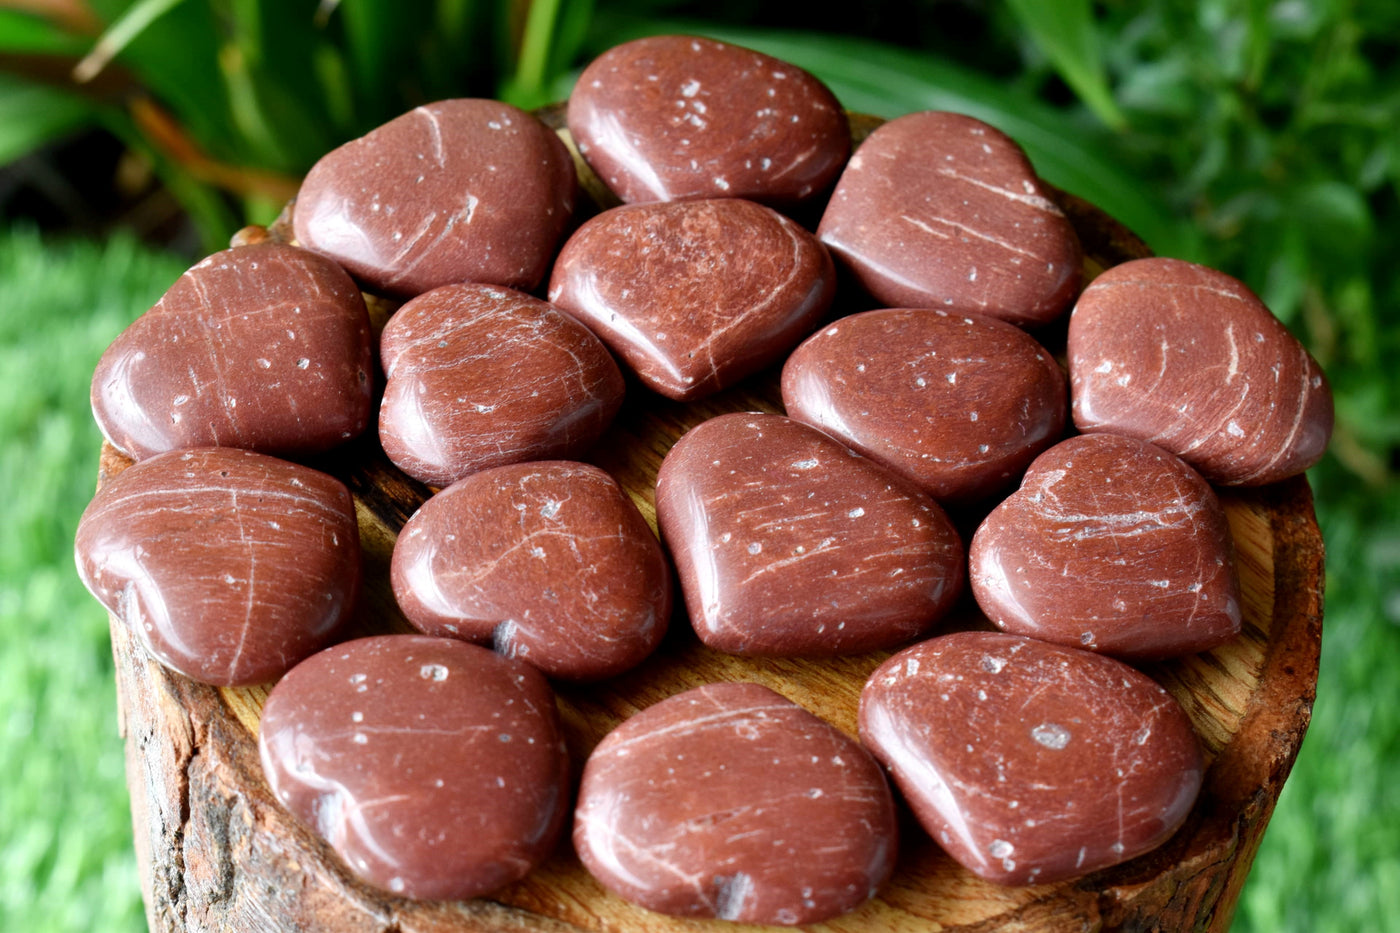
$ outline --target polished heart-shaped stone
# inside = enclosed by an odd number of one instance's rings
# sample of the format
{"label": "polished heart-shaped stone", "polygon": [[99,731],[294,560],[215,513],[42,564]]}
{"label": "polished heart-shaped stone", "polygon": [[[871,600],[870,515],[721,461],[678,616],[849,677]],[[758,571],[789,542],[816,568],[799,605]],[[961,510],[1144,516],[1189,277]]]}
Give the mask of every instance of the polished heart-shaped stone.
{"label": "polished heart-shaped stone", "polygon": [[95,369],[91,392],[92,411],[101,431],[116,449],[136,460],[169,450],[205,446],[239,447],[284,455],[316,453],[336,446],[364,432],[372,413],[372,340],[370,322],[362,296],[346,272],[324,257],[286,245],[266,244],[229,249],[212,255],[185,272],[151,309],[137,319],[108,348]]}
{"label": "polished heart-shaped stone", "polygon": [[1330,389],[1317,362],[1245,284],[1224,273],[1178,259],[1152,258],[1127,262],[1103,273],[1084,291],[1071,316],[1067,347],[1074,423],[1084,432],[1107,432],[1142,438],[1183,458],[1212,482],[1227,485],[1263,485],[1300,473],[1321,459],[1333,427],[1333,404]]}
{"label": "polished heart-shaped stone", "polygon": [[578,456],[598,439],[620,407],[624,391],[623,376],[604,345],[578,321],[545,302],[509,289],[467,284],[441,287],[409,301],[392,316],[381,337],[381,359],[388,380],[380,410],[379,435],[386,455],[406,473],[426,483],[444,486],[478,470],[520,461]]}
{"label": "polished heart-shaped stone", "polygon": [[333,258],[376,292],[406,298],[452,282],[479,282],[531,290],[544,278],[557,243],[572,216],[577,186],[572,157],[557,135],[533,116],[508,104],[485,99],[452,99],[423,105],[326,154],[309,170],[296,198],[293,222],[298,242]]}
{"label": "polished heart-shaped stone", "polygon": [[888,770],[921,824],[955,860],[980,877],[1001,884],[1047,884],[1083,875],[1133,858],[1164,843],[1186,819],[1202,784],[1202,757],[1189,720],[1172,696],[1150,679],[1119,660],[1001,632],[960,632],[929,640],[893,655],[872,674],[860,695],[860,740]]}
{"label": "polished heart-shaped stone", "polygon": [[568,102],[567,124],[582,156],[623,202],[722,197],[748,198],[785,209],[825,193],[851,152],[847,118],[833,94],[816,78],[796,66],[745,48],[698,37],[669,35],[642,38],[616,46],[595,59],[580,75]]}
{"label": "polished heart-shaped stone", "polygon": [[666,914],[764,924],[812,924],[852,910],[871,897],[893,870],[897,841],[893,799],[878,765],[855,740],[770,689],[753,683],[725,683],[702,686],[662,701],[630,717],[598,744],[585,765],[574,824],[574,844],[585,866],[605,886],[630,901]]}
{"label": "polished heart-shaped stone", "polygon": [[77,530],[75,552],[79,574],[89,590],[162,664],[201,682],[226,686],[267,683],[338,637],[353,610],[362,578],[358,528],[351,494],[340,481],[318,471],[233,447],[167,452],[136,464],[105,482],[83,514]]}
{"label": "polished heart-shaped stone", "polygon": [[554,679],[591,680],[613,676],[640,663],[663,639],[671,609],[671,572],[659,543],[636,507],[611,476],[597,467],[576,462],[552,461],[509,465],[474,473],[430,498],[404,527],[395,544],[391,568],[392,589],[402,610],[420,632],[492,644],[501,655],[521,658]]}
{"label": "polished heart-shaped stone", "polygon": [[415,635],[390,635],[359,639],[323,651],[298,665],[272,690],[263,707],[258,740],[263,769],[273,794],[295,817],[324,839],[357,877],[395,895],[431,900],[465,899],[487,894],[526,875],[551,852],[569,811],[568,763],[554,697],[545,679],[530,666],[458,640]]}
{"label": "polished heart-shaped stone", "polygon": [[1020,489],[993,510],[977,530],[970,549],[970,578],[973,594],[984,613],[1003,630],[1135,660],[1159,659],[1207,650],[1234,638],[1241,626],[1240,590],[1232,559],[1229,527],[1216,495],[1202,477],[1180,459],[1148,443],[1112,434],[1076,436],[1055,446],[1034,461]]}
{"label": "polished heart-shaped stone", "polygon": [[887,306],[924,307],[985,314],[1022,326],[1042,325],[1060,316],[1075,298],[1081,278],[1082,253],[1076,234],[1018,145],[998,130],[968,115],[930,111],[906,115],[880,125],[852,156],[835,189],[818,228],[818,236],[870,294]]}
{"label": "polished heart-shaped stone", "polygon": [[656,504],[661,531],[676,564],[690,621],[702,641],[716,650],[737,654],[814,656],[859,652],[894,645],[926,632],[955,602],[964,580],[963,545],[939,504],[904,480],[814,429],[775,414],[731,413],[705,421],[684,435],[665,457],[657,477]]}
{"label": "polished heart-shaped stone", "polygon": [[919,309],[883,309],[847,316],[810,337],[789,356],[782,373],[782,397],[789,417],[820,429],[921,487],[945,504],[984,497],[1008,485],[1042,451],[1062,436],[1067,410],[1064,377],[1052,356],[1025,332],[996,318]]}
{"label": "polished heart-shaped stone", "polygon": [[628,205],[608,211],[587,222],[568,240],[556,263],[549,292],[550,301],[584,321],[653,390],[676,400],[692,400],[715,392],[776,361],[816,327],[835,295],[835,270],[828,254],[814,237],[790,219],[751,201],[731,199]]}

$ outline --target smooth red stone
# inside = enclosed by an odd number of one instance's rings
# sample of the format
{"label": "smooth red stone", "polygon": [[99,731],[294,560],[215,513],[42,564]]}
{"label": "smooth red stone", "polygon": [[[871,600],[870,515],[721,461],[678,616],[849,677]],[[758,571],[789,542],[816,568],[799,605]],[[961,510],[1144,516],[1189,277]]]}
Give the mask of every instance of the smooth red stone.
{"label": "smooth red stone", "polygon": [[944,503],[982,498],[1006,486],[1042,451],[1062,436],[1067,414],[1065,379],[1053,357],[1022,330],[993,318],[919,309],[882,309],[848,316],[811,336],[789,356],[782,373],[782,397],[789,417],[816,427],[909,480]]}
{"label": "smooth red stone", "polygon": [[1233,566],[1229,528],[1218,499],[1204,479],[1179,458],[1143,441],[1114,435],[1082,435],[1063,442],[1035,459],[1020,489],[995,508],[976,531],[970,549],[970,582],[978,605],[997,626],[1006,631],[1135,660],[1152,660],[1208,650],[1236,637],[1241,627],[1240,586]]}
{"label": "smooth red stone", "polygon": [[1126,861],[1163,844],[1186,819],[1202,784],[1203,761],[1189,719],[1171,695],[1145,675],[1112,658],[999,632],[961,632],[925,641],[891,657],[872,674],[862,692],[859,715],[861,740],[884,765],[923,826],[957,862],[982,878],[1001,884],[1054,883]]}
{"label": "smooth red stone", "polygon": [[364,432],[372,412],[372,341],[369,317],[360,293],[344,270],[325,258],[288,245],[261,244],[217,252],[189,269],[150,310],[133,322],[103,354],[92,380],[91,403],[98,426],[116,449],[136,460],[169,450],[206,446],[240,447],[289,456],[328,450]]}
{"label": "smooth red stone", "polygon": [[274,795],[297,818],[325,840],[359,879],[394,894],[421,899],[465,899],[487,894],[524,876],[551,852],[567,815],[569,767],[553,694],[544,678],[530,666],[458,640],[412,635],[387,635],[356,640],[321,652],[296,667],[270,692],[262,711],[259,740],[263,769]]}
{"label": "smooth red stone", "polygon": [[94,596],[129,628],[157,661],[197,681],[224,686],[268,683],[337,637],[352,613],[360,587],[361,569],[358,528],[351,494],[339,480],[314,470],[234,447],[167,452],[136,464],[104,483],[85,511],[77,530],[75,552],[80,577]]}
{"label": "smooth red stone", "polygon": [[1320,459],[1330,438],[1334,415],[1331,391],[1319,364],[1243,283],[1224,273],[1181,260],[1154,258],[1126,262],[1103,273],[1084,291],[1071,316],[1068,343],[1073,420],[1081,431],[1123,434],[1151,442],[1185,459],[1211,482],[1228,485],[1264,485],[1301,473]]}
{"label": "smooth red stone", "polygon": [[622,402],[624,378],[604,345],[578,321],[545,302],[519,292],[485,285],[457,285],[438,288],[405,304],[392,316],[381,337],[381,359],[388,379],[380,411],[379,436],[386,454],[405,472],[426,483],[444,486],[481,469],[523,461],[575,457],[590,447],[608,426]]}
{"label": "smooth red stone", "polygon": [[951,606],[961,591],[964,575],[963,544],[939,504],[906,482],[813,428],[774,414],[730,413],[704,422],[679,439],[663,461],[657,479],[656,504],[661,531],[675,561],[691,622],[702,641],[718,651],[752,655],[835,655],[892,646],[926,632]]}
{"label": "smooth red stone", "polygon": [[612,209],[590,220],[571,237],[560,254],[552,276],[549,298],[590,327],[651,389],[675,400],[691,400],[713,393],[778,360],[817,326],[835,294],[835,271],[829,256],[814,237],[788,218],[754,202],[732,199],[632,205]]}
{"label": "smooth red stone", "polygon": [[658,541],[631,500],[606,472],[588,464],[559,461],[509,465],[472,474],[429,499],[401,530],[392,555],[391,582],[398,603],[414,626],[424,633],[492,644],[498,653],[524,660],[554,679],[590,680],[613,676],[638,664],[657,647],[664,635],[671,610],[671,572]]}
{"label": "smooth red stone", "polygon": [[850,152],[850,134],[844,111],[827,87],[803,69],[758,52],[704,38],[671,35],[642,38],[613,47],[593,61],[580,76],[569,99],[566,122],[582,156],[623,202],[723,197],[747,198],[779,207],[792,206],[824,193],[839,173]]}
{"label": "smooth red stone", "polygon": [[1023,326],[1046,324],[1063,314],[1078,292],[1083,254],[1075,232],[1017,144],[995,128],[973,118],[954,113],[927,111],[892,119],[874,131],[852,157],[835,188],[817,234],[869,293],[888,306],[941,308],[957,313],[981,313]]}
{"label": "smooth red stone", "polygon": [[892,872],[897,844],[893,799],[878,765],[857,742],[822,720],[765,687],[751,683],[722,683],[699,687],[661,701],[626,720],[596,747],[585,766],[574,825],[574,844],[587,869],[612,892],[652,910],[686,917],[711,917],[748,923],[794,925],[820,922],[853,909],[871,897]]}
{"label": "smooth red stone", "polygon": [[462,282],[488,283],[529,290],[543,280],[558,240],[572,216],[577,186],[572,157],[557,135],[533,116],[508,104],[484,99],[452,99],[423,105],[326,154],[314,165],[301,185],[295,204],[294,229],[299,243],[334,258],[375,292],[407,298],[443,285]]}

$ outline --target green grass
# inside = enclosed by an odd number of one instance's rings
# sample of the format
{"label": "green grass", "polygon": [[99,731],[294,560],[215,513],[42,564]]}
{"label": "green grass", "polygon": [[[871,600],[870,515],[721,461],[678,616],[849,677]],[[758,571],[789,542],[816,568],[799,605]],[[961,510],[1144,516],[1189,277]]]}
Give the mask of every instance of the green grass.
{"label": "green grass", "polygon": [[0,399],[0,489],[6,490],[9,515],[0,543],[0,759],[8,773],[0,802],[0,930],[116,931],[144,929],[116,713],[113,669],[105,612],[86,593],[73,570],[72,543],[78,517],[92,493],[100,438],[86,401],[91,373],[102,350],[138,311],[148,307],[184,268],[180,260],[147,252],[122,237],[104,246],[90,244],[48,245],[29,232],[0,231],[0,368],[7,382]]}
{"label": "green grass", "polygon": [[1400,794],[1395,791],[1395,769],[1400,766],[1400,538],[1400,488],[1366,489],[1328,460],[1313,473],[1317,509],[1327,548],[1327,577],[1321,669],[1312,725],[1273,817],[1240,902],[1234,928],[1238,931],[1317,933],[1400,930]]}

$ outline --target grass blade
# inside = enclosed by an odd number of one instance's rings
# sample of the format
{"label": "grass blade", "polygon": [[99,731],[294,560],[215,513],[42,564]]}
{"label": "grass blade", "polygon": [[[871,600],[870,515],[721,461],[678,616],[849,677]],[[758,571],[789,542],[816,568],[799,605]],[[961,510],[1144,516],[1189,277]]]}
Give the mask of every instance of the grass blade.
{"label": "grass blade", "polygon": [[75,81],[83,83],[91,80],[118,54],[159,18],[184,1],[182,0],[138,0],[107,28],[89,54],[78,63],[73,72]]}

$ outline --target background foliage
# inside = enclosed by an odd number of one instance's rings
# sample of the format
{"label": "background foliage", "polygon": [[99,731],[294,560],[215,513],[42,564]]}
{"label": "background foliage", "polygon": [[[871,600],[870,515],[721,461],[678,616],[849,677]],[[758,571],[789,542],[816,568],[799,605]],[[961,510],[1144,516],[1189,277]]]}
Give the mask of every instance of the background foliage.
{"label": "background foliage", "polygon": [[[1400,464],[1400,262],[1400,6],[1388,0],[1004,0],[880,0],[833,9],[805,3],[704,0],[0,0],[0,166],[0,212],[59,145],[87,152],[97,126],[128,150],[104,185],[121,189],[153,176],[189,217],[208,251],[246,221],[269,221],[319,154],[421,102],[448,96],[500,96],[527,107],[565,96],[580,65],[619,40],[650,32],[702,32],[774,53],[822,76],[849,108],[889,116],[931,107],[972,113],[1015,136],[1047,179],[1096,203],[1142,234],[1159,253],[1203,261],[1245,279],[1311,348],[1333,380],[1340,418],[1330,456],[1311,473],[1329,553],[1327,628],[1315,721],[1244,892],[1235,926],[1243,930],[1400,929],[1400,796],[1385,791],[1400,756],[1400,504],[1394,472]],[[0,364],[12,383],[0,402],[3,489],[23,489],[16,528],[0,545],[0,756],[22,765],[0,803],[0,926],[78,930],[140,927],[102,614],[73,579],[70,551],[74,523],[90,492],[98,436],[85,407],[86,383],[100,349],[176,276],[187,260],[149,254],[128,238],[52,247],[29,229],[0,231]]]}

